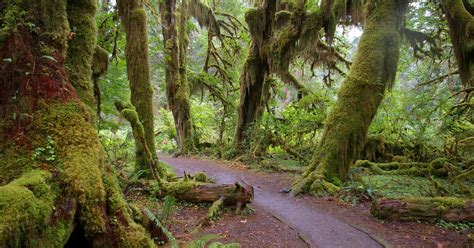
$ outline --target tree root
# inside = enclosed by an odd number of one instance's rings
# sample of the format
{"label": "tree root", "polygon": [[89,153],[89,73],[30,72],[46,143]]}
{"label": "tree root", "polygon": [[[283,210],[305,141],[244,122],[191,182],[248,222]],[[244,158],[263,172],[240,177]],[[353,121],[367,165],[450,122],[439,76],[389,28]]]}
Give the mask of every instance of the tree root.
{"label": "tree root", "polygon": [[317,171],[313,171],[312,173],[299,179],[292,185],[290,193],[290,197],[293,197],[301,193],[306,192],[314,196],[320,196],[335,195],[340,191],[340,187],[328,181],[325,176],[321,173]]}

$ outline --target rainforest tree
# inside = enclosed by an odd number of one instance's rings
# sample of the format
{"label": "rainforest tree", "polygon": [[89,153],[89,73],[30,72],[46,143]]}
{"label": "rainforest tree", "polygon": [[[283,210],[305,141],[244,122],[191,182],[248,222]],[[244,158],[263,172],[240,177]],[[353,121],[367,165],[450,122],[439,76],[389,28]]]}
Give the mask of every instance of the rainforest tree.
{"label": "rainforest tree", "polygon": [[[8,247],[60,247],[66,245],[69,239],[79,240],[82,244],[104,247],[122,246],[127,247],[154,247],[153,241],[142,226],[137,224],[128,205],[124,200],[112,167],[106,161],[106,157],[93,124],[94,114],[81,100],[72,80],[92,78],[92,70],[80,70],[82,74],[69,77],[65,68],[65,61],[71,56],[92,59],[95,46],[93,37],[83,40],[84,36],[95,32],[90,18],[94,18],[95,1],[83,1],[81,6],[88,6],[88,14],[74,13],[70,11],[82,11],[64,0],[44,1],[3,1],[0,5],[1,23],[0,54],[0,82],[2,90],[0,100],[0,136],[2,141],[0,148],[0,243]],[[86,92],[82,96],[93,96],[91,86],[78,89]],[[72,48],[68,50],[69,43],[73,43]],[[84,26],[76,28],[71,24]],[[85,47],[88,49],[74,49],[78,47]]]}
{"label": "rainforest tree", "polygon": [[[165,45],[165,70],[166,92],[169,107],[173,115],[178,141],[180,153],[188,153],[194,145],[192,134],[192,125],[190,109],[189,88],[187,83],[186,68],[186,61],[188,41],[187,24],[188,20],[187,7],[187,0],[183,0],[181,4],[179,22],[177,19],[176,4],[176,0],[166,0],[160,2],[160,12],[163,29],[163,41]],[[179,36],[178,33],[178,27],[179,25]]]}
{"label": "rainforest tree", "polygon": [[368,129],[387,88],[391,87],[396,76],[401,41],[400,30],[403,26],[404,13],[409,1],[399,1],[389,0],[375,1],[369,0],[364,3],[364,13],[365,19],[364,32],[359,43],[355,58],[348,75],[338,93],[338,100],[326,119],[324,133],[309,167],[293,187],[292,194],[296,194],[302,191],[311,192],[315,194],[334,193],[343,180],[347,178],[349,167],[363,149],[367,135]]}
{"label": "rainforest tree", "polygon": [[240,102],[238,108],[238,118],[235,136],[235,141],[237,150],[241,150],[248,145],[247,138],[249,134],[248,131],[251,125],[255,123],[260,117],[262,113],[266,94],[264,89],[265,85],[269,83],[270,65],[270,57],[267,44],[268,44],[273,32],[273,24],[277,7],[277,1],[271,0],[263,0],[261,5],[254,9],[248,11],[245,16],[246,21],[249,27],[249,31],[251,39],[248,55],[241,73],[240,84]]}
{"label": "rainforest tree", "polygon": [[126,40],[125,54],[127,62],[127,73],[129,81],[131,93],[131,103],[134,105],[140,121],[143,126],[145,143],[146,145],[145,149],[138,149],[140,142],[137,143],[136,160],[136,170],[149,171],[148,175],[152,175],[151,171],[159,171],[156,167],[156,163],[151,163],[147,155],[143,151],[148,150],[152,160],[158,161],[155,144],[153,105],[153,90],[151,84],[148,50],[147,19],[146,13],[144,7],[144,3],[140,0],[118,0],[119,13],[125,28]]}

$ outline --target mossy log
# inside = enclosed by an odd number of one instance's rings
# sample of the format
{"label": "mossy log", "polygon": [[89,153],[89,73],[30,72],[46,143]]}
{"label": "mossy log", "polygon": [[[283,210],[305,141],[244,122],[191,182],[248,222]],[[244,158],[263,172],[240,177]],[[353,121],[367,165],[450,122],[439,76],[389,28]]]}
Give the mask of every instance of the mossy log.
{"label": "mossy log", "polygon": [[249,185],[242,185],[238,183],[232,184],[215,184],[201,183],[189,180],[190,181],[184,181],[172,182],[164,184],[163,187],[165,194],[169,195],[173,195],[176,199],[196,203],[213,203],[221,199],[223,200],[223,204],[227,206],[235,206],[240,208],[253,201],[254,193],[253,187]]}
{"label": "mossy log", "polygon": [[369,169],[372,173],[382,175],[402,175],[421,176],[432,175],[440,177],[444,177],[448,176],[449,170],[447,167],[440,163],[437,163],[437,159],[431,163],[417,162],[398,163],[400,162],[376,163],[365,160],[358,160],[355,164],[356,167],[363,167]]}
{"label": "mossy log", "polygon": [[434,198],[426,197],[421,198],[393,199],[379,199],[372,205],[371,214],[379,218],[386,219],[417,220],[416,219],[430,220],[433,219],[442,219],[448,221],[474,221],[474,199],[468,199],[449,197],[436,197]]}

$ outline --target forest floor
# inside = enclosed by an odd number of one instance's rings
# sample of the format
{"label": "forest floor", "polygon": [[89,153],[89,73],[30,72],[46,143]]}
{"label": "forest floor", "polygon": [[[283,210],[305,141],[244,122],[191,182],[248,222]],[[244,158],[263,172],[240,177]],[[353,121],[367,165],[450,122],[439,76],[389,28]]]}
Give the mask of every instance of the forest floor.
{"label": "forest floor", "polygon": [[179,176],[185,171],[189,174],[203,171],[218,183],[233,183],[240,181],[254,186],[255,192],[254,202],[249,207],[254,210],[251,214],[236,214],[230,210],[225,211],[221,218],[204,227],[198,226],[207,213],[207,207],[198,205],[186,204],[181,203],[172,217],[171,230],[182,244],[209,234],[214,234],[221,237],[217,240],[224,243],[237,242],[245,247],[391,247],[467,247],[467,237],[466,233],[440,227],[430,223],[422,222],[381,221],[374,218],[369,213],[370,203],[363,203],[354,205],[345,203],[335,198],[317,198],[309,196],[290,198],[282,190],[290,185],[295,175],[287,173],[275,173],[254,171],[241,164],[224,161],[214,161],[197,158],[172,158],[162,154],[161,159],[174,167]]}

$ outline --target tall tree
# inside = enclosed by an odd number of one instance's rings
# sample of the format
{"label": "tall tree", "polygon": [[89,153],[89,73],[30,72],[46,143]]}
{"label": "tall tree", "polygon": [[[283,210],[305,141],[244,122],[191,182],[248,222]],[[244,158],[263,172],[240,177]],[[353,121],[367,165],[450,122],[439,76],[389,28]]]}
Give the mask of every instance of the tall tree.
{"label": "tall tree", "polygon": [[[0,222],[0,244],[5,247],[63,247],[71,239],[86,246],[99,247],[154,247],[153,241],[142,227],[133,220],[130,208],[124,200],[112,167],[108,164],[96,130],[91,122],[93,113],[81,100],[70,79],[93,77],[91,71],[83,70],[84,75],[68,76],[65,67],[65,56],[84,56],[89,58],[93,56],[93,49],[67,50],[68,43],[75,43],[74,39],[94,32],[84,27],[75,29],[68,20],[75,19],[72,23],[93,23],[94,12],[81,15],[69,14],[71,1],[61,0],[47,0],[39,1],[20,0],[16,1],[3,1],[0,5],[0,24],[2,28],[0,38],[0,111]],[[96,0],[80,1],[94,11]],[[92,88],[83,88],[88,90],[87,95],[92,94]]]}
{"label": "tall tree", "polygon": [[249,53],[242,70],[240,81],[240,102],[238,108],[238,119],[236,128],[235,139],[237,151],[248,145],[247,140],[249,127],[261,117],[264,97],[264,87],[270,72],[270,57],[267,45],[272,36],[273,30],[273,24],[278,5],[276,0],[264,0],[259,7],[249,10],[244,17],[248,25],[251,38]]}
{"label": "tall tree", "polygon": [[134,106],[138,115],[140,121],[144,129],[146,149],[136,149],[137,170],[149,171],[148,175],[153,175],[152,170],[158,170],[158,168],[151,169],[152,164],[150,164],[147,155],[141,151],[149,150],[154,161],[158,161],[155,143],[153,105],[153,90],[151,85],[150,70],[150,66],[148,52],[147,17],[142,0],[118,0],[119,14],[125,27],[126,37],[126,42],[125,53],[127,64],[127,73],[129,81],[131,93],[131,102]]}
{"label": "tall tree", "polygon": [[474,20],[473,16],[474,12],[474,4],[466,0],[443,0],[442,4],[448,23],[450,33],[451,41],[453,45],[456,59],[458,63],[459,73],[465,89],[472,92],[472,87],[474,87]]}
{"label": "tall tree", "polygon": [[[189,91],[189,87],[187,83],[186,68],[187,47],[189,42],[187,29],[188,15],[188,4],[187,0],[182,0],[180,10],[180,19],[176,20],[176,0],[165,0],[160,2],[160,9],[163,28],[163,38],[165,46],[165,69],[166,93],[169,107],[173,115],[174,120],[177,133],[178,143],[180,153],[188,153],[194,145],[192,134],[192,124],[190,106]],[[179,25],[179,36],[178,34],[177,25]]]}
{"label": "tall tree", "polygon": [[341,181],[346,179],[350,165],[362,150],[364,145],[369,127],[387,88],[393,84],[396,74],[401,40],[400,35],[400,30],[403,26],[404,14],[408,1],[404,0],[367,0],[364,5],[365,24],[364,31],[359,43],[355,58],[348,75],[338,93],[338,100],[326,119],[324,133],[319,145],[308,168],[292,187],[292,194],[296,194],[302,191],[310,192],[315,194],[334,193]]}

